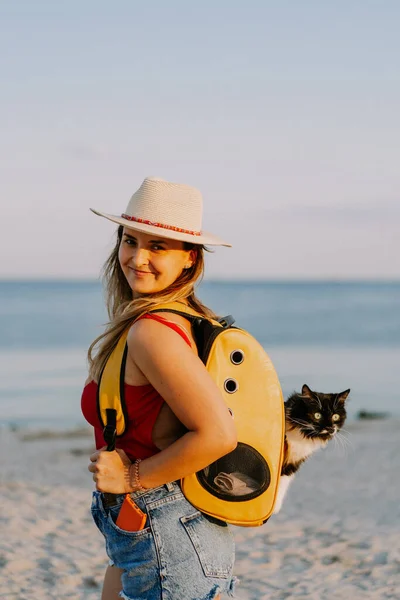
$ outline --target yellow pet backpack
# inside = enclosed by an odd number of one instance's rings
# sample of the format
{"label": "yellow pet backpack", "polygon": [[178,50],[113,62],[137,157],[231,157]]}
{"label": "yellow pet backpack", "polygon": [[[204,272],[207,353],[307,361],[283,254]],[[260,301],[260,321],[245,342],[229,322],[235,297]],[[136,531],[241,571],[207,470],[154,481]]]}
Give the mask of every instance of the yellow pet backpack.
{"label": "yellow pet backpack", "polygon": [[[238,443],[236,448],[204,469],[181,480],[181,488],[186,498],[199,510],[212,517],[238,526],[259,526],[266,522],[272,513],[277,494],[283,457],[284,439],[284,408],[282,392],[278,378],[271,361],[260,344],[246,331],[233,326],[234,318],[229,316],[216,321],[204,317],[181,303],[173,303],[158,306],[153,312],[169,312],[178,314],[190,321],[199,356],[219,388],[234,420],[237,432]],[[105,366],[99,382],[98,411],[104,427],[104,438],[110,450],[115,448],[115,437],[123,436],[126,426],[126,410],[123,404],[123,388],[127,346],[126,342],[128,330],[121,337]]]}

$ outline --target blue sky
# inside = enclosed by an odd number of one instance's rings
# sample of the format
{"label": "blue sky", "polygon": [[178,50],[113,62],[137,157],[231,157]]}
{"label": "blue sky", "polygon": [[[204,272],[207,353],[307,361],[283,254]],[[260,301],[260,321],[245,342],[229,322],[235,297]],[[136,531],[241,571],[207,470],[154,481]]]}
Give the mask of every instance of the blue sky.
{"label": "blue sky", "polygon": [[2,214],[0,222],[0,277],[96,277],[109,249],[114,229],[111,223],[93,216],[88,207],[120,213],[145,176],[152,175],[197,186],[203,193],[205,205],[204,228],[232,241],[234,248],[217,250],[208,260],[209,277],[288,278],[398,278],[400,274],[400,126],[400,4],[396,1],[349,0],[257,1],[103,1],[33,2],[4,0],[0,5],[0,52],[1,96],[0,183]]}

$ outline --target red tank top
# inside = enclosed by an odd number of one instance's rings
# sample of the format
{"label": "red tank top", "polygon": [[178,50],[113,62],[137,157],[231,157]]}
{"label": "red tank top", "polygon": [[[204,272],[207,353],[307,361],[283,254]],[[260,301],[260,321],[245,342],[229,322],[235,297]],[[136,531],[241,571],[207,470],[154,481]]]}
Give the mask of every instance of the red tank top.
{"label": "red tank top", "polygon": [[[124,434],[116,439],[116,447],[124,450],[131,460],[138,458],[143,459],[150,457],[160,451],[154,444],[152,440],[152,431],[164,401],[160,395],[151,384],[136,386],[125,384],[125,398],[127,410],[127,428]],[[97,407],[97,383],[91,381],[84,388],[81,400],[81,407],[84,417],[94,428],[96,450],[106,445],[103,436],[103,429],[98,416]],[[152,319],[164,324],[175,331],[191,346],[191,342],[179,325],[154,314],[146,314],[139,318]]]}

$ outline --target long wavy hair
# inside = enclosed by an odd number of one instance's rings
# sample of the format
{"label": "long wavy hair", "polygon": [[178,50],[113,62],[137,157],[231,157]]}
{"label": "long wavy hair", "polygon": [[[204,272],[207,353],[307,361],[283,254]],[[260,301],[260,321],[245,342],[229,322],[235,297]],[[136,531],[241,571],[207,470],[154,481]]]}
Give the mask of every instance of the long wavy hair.
{"label": "long wavy hair", "polygon": [[154,308],[159,304],[185,300],[188,306],[204,316],[215,319],[216,315],[195,296],[195,285],[201,281],[204,273],[204,251],[208,250],[203,246],[184,242],[184,250],[197,249],[195,263],[188,269],[184,269],[177,279],[167,288],[155,294],[143,295],[133,299],[133,294],[119,263],[118,254],[123,232],[123,226],[118,226],[116,243],[102,270],[102,279],[105,291],[106,304],[109,318],[105,331],[93,341],[88,350],[89,375],[93,380],[98,380],[108,358],[115,347],[122,333],[142,314]]}

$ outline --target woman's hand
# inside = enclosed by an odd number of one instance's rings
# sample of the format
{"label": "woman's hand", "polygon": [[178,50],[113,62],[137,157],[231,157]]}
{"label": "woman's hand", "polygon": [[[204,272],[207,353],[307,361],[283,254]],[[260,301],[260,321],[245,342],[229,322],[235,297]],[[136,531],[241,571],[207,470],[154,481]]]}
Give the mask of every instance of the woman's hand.
{"label": "woman's hand", "polygon": [[91,462],[87,469],[93,474],[93,479],[96,484],[97,491],[119,494],[124,494],[132,491],[129,481],[129,469],[131,462],[123,450],[117,449],[111,452],[107,451],[105,446],[99,450],[93,453],[90,457]]}

